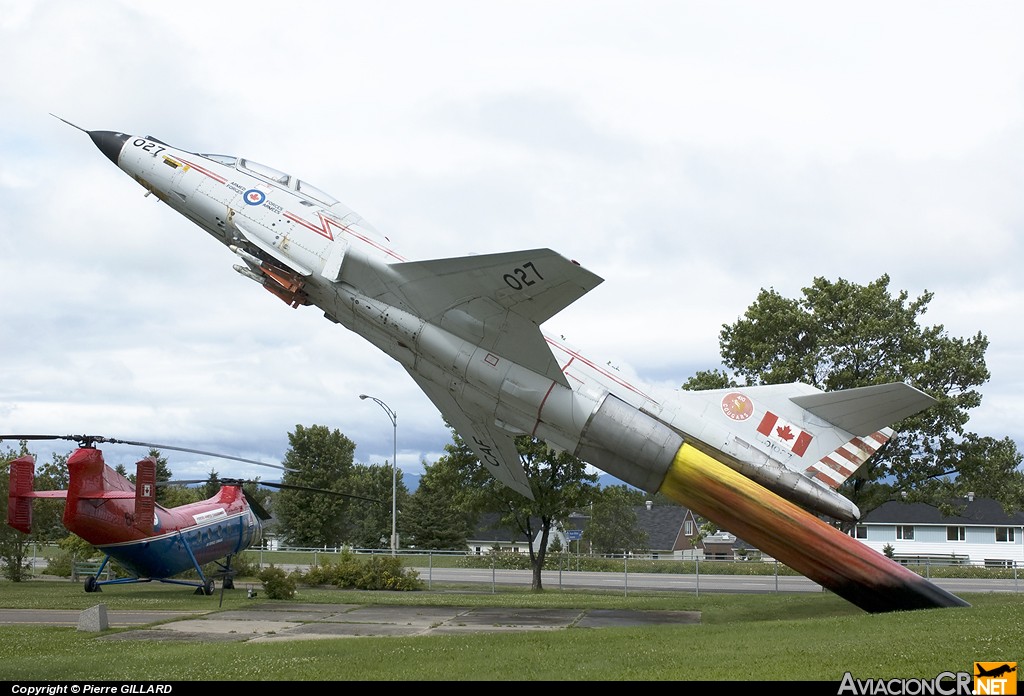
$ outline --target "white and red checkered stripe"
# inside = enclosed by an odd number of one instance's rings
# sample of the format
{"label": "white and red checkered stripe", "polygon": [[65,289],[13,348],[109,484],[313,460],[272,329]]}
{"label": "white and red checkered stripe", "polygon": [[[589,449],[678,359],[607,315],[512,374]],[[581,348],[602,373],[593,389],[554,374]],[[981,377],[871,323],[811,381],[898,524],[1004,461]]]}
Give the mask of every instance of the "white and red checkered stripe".
{"label": "white and red checkered stripe", "polygon": [[893,431],[887,428],[864,438],[855,437],[851,440],[806,469],[806,475],[834,489],[847,479],[872,455],[883,445],[888,441]]}

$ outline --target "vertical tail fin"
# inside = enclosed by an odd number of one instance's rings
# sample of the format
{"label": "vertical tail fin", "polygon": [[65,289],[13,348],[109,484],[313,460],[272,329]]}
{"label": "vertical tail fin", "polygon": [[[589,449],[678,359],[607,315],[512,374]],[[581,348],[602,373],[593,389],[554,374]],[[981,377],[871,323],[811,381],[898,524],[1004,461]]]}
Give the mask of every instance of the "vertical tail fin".
{"label": "vertical tail fin", "polygon": [[30,496],[34,488],[34,457],[30,455],[25,455],[10,462],[9,477],[8,516],[8,525],[26,534],[31,533],[32,519],[32,500]]}
{"label": "vertical tail fin", "polygon": [[890,439],[894,431],[889,428],[884,428],[864,437],[855,437],[805,469],[805,475],[835,490],[851,476]]}
{"label": "vertical tail fin", "polygon": [[135,488],[136,495],[135,502],[135,521],[134,526],[140,531],[146,534],[152,534],[154,522],[156,483],[156,461],[151,457],[147,457],[137,462],[137,468]]}

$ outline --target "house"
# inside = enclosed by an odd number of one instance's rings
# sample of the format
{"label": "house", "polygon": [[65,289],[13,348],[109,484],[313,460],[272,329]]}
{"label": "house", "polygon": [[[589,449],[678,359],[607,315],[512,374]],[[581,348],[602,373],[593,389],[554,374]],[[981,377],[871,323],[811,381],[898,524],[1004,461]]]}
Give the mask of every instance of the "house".
{"label": "house", "polygon": [[727,531],[717,531],[716,533],[703,538],[703,560],[712,560],[731,561],[738,560],[762,560],[761,554],[757,549]]}
{"label": "house", "polygon": [[674,505],[666,505],[654,506],[652,501],[647,501],[645,505],[634,507],[638,527],[647,533],[648,548],[653,558],[666,558],[687,559],[700,558],[703,553],[700,543],[694,545],[693,540],[698,535],[698,524],[692,511],[685,507]]}
{"label": "house", "polygon": [[[648,549],[643,552],[648,553],[654,558],[670,558],[683,559],[702,558],[703,552],[701,545],[694,546],[691,540],[697,536],[698,525],[693,513],[687,508],[676,505],[654,506],[652,501],[647,501],[645,505],[632,507],[637,519],[637,527],[647,533]],[[496,548],[502,550],[528,554],[529,546],[526,536],[517,530],[512,530],[494,527],[499,517],[496,513],[482,516],[467,544],[472,554],[485,554]],[[549,547],[557,542],[561,548],[576,551],[580,550],[577,541],[589,522],[589,516],[578,512],[570,514],[563,525],[553,527],[549,535]],[[539,529],[539,519],[533,528]],[[585,542],[583,552],[588,553]]]}
{"label": "house", "polygon": [[959,513],[945,517],[939,508],[924,503],[888,502],[865,515],[851,533],[858,540],[883,554],[889,545],[894,560],[906,563],[957,563],[993,567],[1024,567],[1024,511],[1008,515],[997,501],[971,495],[953,502]]}
{"label": "house", "polygon": [[[529,554],[529,540],[527,536],[517,529],[510,529],[497,526],[500,519],[499,513],[486,513],[481,516],[471,536],[467,541],[467,545],[471,554],[482,555],[493,551],[491,550]],[[540,521],[536,520],[534,528],[540,528]]]}

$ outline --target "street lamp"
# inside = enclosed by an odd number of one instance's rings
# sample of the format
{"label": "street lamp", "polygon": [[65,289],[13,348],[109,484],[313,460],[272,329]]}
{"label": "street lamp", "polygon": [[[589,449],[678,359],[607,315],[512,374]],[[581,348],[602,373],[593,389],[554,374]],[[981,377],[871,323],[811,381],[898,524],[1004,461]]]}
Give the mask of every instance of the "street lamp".
{"label": "street lamp", "polygon": [[397,514],[396,502],[397,492],[397,414],[385,403],[379,399],[362,393],[359,397],[361,400],[370,399],[382,407],[390,419],[393,425],[393,448],[392,471],[392,523],[390,543],[392,556],[396,555],[397,551],[398,540],[396,528]]}

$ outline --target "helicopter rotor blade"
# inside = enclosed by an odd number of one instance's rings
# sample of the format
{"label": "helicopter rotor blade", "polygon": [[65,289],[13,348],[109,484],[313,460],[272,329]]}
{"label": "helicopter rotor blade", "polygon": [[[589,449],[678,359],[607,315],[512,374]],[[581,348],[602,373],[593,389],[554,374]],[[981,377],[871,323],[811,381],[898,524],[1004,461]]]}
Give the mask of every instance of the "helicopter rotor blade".
{"label": "helicopter rotor blade", "polygon": [[[259,480],[243,480],[235,478],[218,478],[216,482],[219,485],[241,485],[249,484],[279,489],[295,490],[325,494],[367,501],[380,504],[382,500],[320,488],[273,482],[267,482]],[[156,486],[171,485],[185,485],[210,483],[210,479],[194,479],[190,480],[178,480],[158,481]]]}
{"label": "helicopter rotor blade", "polygon": [[269,520],[272,516],[254,496],[250,496],[242,487],[242,493],[250,507],[260,520]]}
{"label": "helicopter rotor blade", "polygon": [[171,450],[237,461],[276,469],[288,472],[297,471],[281,465],[272,464],[220,453],[168,445],[120,439],[94,435],[0,435],[0,440],[63,440],[74,441],[85,447],[92,447],[93,443],[123,444],[165,450]]}
{"label": "helicopter rotor blade", "polygon": [[295,470],[279,465],[262,462],[255,460],[219,453],[189,448],[127,440],[123,440],[111,438],[96,438],[100,442],[106,442],[114,444],[124,444],[147,447],[158,449],[165,449],[226,459],[272,468],[289,472],[294,472]]}
{"label": "helicopter rotor blade", "polygon": [[53,440],[57,439],[72,440],[77,439],[76,436],[44,435],[0,435],[0,440]]}
{"label": "helicopter rotor blade", "polygon": [[309,487],[291,484],[259,481],[258,485],[281,489],[298,490],[312,492],[323,493],[336,496],[362,500],[380,504],[382,501],[372,498],[351,494],[344,493],[327,489]]}

